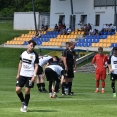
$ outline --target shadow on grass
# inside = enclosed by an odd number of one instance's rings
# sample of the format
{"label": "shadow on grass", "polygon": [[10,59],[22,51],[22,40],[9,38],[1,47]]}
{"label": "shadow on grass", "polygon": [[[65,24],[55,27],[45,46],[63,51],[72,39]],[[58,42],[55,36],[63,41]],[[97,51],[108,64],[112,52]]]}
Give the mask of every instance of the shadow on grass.
{"label": "shadow on grass", "polygon": [[73,98],[73,96],[68,96],[70,97],[66,96],[62,96],[58,98]]}
{"label": "shadow on grass", "polygon": [[56,110],[28,110],[28,112],[59,112]]}

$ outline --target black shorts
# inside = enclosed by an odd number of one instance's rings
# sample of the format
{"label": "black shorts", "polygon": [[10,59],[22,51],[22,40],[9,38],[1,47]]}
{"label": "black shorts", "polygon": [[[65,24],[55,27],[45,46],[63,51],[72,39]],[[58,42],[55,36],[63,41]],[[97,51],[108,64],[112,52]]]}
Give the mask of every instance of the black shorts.
{"label": "black shorts", "polygon": [[43,74],[43,69],[39,64],[38,68],[37,75],[39,75]]}
{"label": "black shorts", "polygon": [[59,78],[57,73],[50,68],[46,68],[45,71],[45,73],[47,81],[57,81]]}
{"label": "black shorts", "polygon": [[34,87],[34,82],[30,83],[30,81],[32,77],[28,77],[20,76],[19,77],[16,83],[16,86],[23,87],[24,87],[25,84],[25,87],[32,88]]}
{"label": "black shorts", "polygon": [[110,80],[114,81],[117,80],[117,74],[115,74],[111,73],[110,78]]}
{"label": "black shorts", "polygon": [[74,78],[74,74],[73,65],[69,66],[67,66],[68,68],[67,74],[66,78]]}

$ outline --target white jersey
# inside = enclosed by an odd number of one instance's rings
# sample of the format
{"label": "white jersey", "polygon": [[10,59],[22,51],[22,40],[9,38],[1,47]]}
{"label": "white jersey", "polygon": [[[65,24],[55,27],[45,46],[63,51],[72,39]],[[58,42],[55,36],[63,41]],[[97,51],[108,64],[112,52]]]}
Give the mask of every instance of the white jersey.
{"label": "white jersey", "polygon": [[113,70],[115,70],[111,73],[116,74],[117,74],[117,57],[116,57],[112,55],[113,56],[110,56],[108,63],[109,64],[111,65],[112,69]]}
{"label": "white jersey", "polygon": [[34,74],[34,66],[36,63],[37,65],[39,61],[38,60],[38,56],[34,51],[31,53],[27,53],[27,51],[26,51],[22,52],[22,54],[20,55],[20,59],[22,62],[21,70],[20,71],[20,75],[23,76],[28,77],[32,77]]}
{"label": "white jersey", "polygon": [[61,66],[57,65],[50,65],[45,68],[50,68],[51,69],[59,75],[61,76],[62,74],[60,73],[64,70],[63,69]]}
{"label": "white jersey", "polygon": [[52,58],[51,56],[44,56],[40,58],[39,60],[39,64],[42,68],[48,61],[48,60]]}

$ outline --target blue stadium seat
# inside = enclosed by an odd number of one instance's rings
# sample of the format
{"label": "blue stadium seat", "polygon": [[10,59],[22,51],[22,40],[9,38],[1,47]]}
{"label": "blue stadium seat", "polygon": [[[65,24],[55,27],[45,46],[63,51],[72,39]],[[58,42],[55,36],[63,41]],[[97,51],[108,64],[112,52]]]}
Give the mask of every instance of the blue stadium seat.
{"label": "blue stadium seat", "polygon": [[110,47],[115,47],[115,44],[113,42]]}

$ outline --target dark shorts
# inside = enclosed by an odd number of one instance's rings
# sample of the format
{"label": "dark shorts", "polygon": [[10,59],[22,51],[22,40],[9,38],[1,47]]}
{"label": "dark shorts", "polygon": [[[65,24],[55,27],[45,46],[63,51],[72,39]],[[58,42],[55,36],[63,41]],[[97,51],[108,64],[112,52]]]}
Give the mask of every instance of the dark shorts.
{"label": "dark shorts", "polygon": [[111,72],[110,79],[110,80],[114,81],[117,80],[117,74],[112,74]]}
{"label": "dark shorts", "polygon": [[67,66],[68,68],[67,74],[66,78],[74,78],[74,74],[73,65],[69,66]]}
{"label": "dark shorts", "polygon": [[39,75],[43,74],[43,69],[39,64],[38,68],[37,75]]}
{"label": "dark shorts", "polygon": [[47,81],[57,81],[58,79],[58,74],[50,68],[46,68],[45,71],[45,73]]}
{"label": "dark shorts", "polygon": [[34,87],[34,82],[31,83],[30,81],[32,77],[28,77],[20,76],[19,77],[16,83],[16,86],[23,87],[24,87],[25,84],[25,87],[32,88]]}

